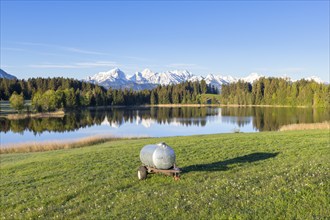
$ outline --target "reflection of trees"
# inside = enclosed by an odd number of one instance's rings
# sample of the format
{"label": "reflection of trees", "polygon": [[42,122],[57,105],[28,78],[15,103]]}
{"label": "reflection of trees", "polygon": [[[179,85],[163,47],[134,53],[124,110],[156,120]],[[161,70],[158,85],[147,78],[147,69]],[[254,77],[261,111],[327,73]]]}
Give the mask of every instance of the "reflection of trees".
{"label": "reflection of trees", "polygon": [[206,116],[218,114],[218,109],[204,107],[194,108],[184,107],[182,108],[120,108],[98,109],[86,109],[79,111],[67,113],[63,118],[29,118],[17,120],[9,120],[4,118],[0,118],[1,132],[6,132],[10,131],[15,132],[31,131],[35,134],[41,133],[45,131],[64,132],[69,131],[74,131],[78,129],[96,125],[100,125],[107,118],[108,122],[112,125],[120,126],[124,123],[131,122],[141,119],[151,119],[160,124],[172,123],[175,118],[175,122],[188,126],[194,125],[201,126],[206,126]]}
{"label": "reflection of trees", "polygon": [[278,130],[281,126],[289,124],[298,123],[311,123],[322,122],[330,118],[328,109],[302,108],[282,108],[260,107],[228,107],[220,109],[222,116],[233,116],[228,118],[231,122],[236,124],[239,126],[249,123],[246,119],[249,117],[253,117],[253,127],[260,131],[269,131]]}
{"label": "reflection of trees", "polygon": [[251,122],[251,117],[241,117],[223,116],[221,120],[223,121],[221,122],[230,123],[236,125],[240,126],[238,127],[243,127]]}
{"label": "reflection of trees", "polygon": [[132,122],[138,119],[151,119],[155,120],[158,124],[167,124],[173,122],[174,118],[180,120],[174,120],[181,124],[189,126],[190,125],[198,125],[205,126],[206,122],[206,116],[213,115],[217,114],[217,108],[210,112],[207,112],[207,107],[193,108],[184,107],[182,108],[148,108],[132,109],[128,108],[122,109],[111,109],[107,111],[107,118],[110,124],[115,123],[113,124],[120,125],[127,122]]}
{"label": "reflection of trees", "polygon": [[[4,118],[0,118],[0,132],[6,132],[11,131],[17,133],[21,133],[25,131],[30,131],[36,134],[46,131],[63,132],[70,131],[74,131],[81,128],[90,127],[96,125],[100,125],[106,118],[111,125],[119,126],[125,123],[137,122],[142,119],[148,120],[152,120],[160,124],[178,123],[187,126],[205,126],[207,122],[207,116],[214,116],[219,114],[219,108],[200,107],[196,108],[187,107],[175,108],[145,108],[120,108],[98,109],[85,109],[80,111],[67,113],[63,118],[29,118],[18,120],[9,120]],[[240,127],[242,127],[252,122],[254,128],[260,131],[268,131],[277,130],[283,125],[295,123],[308,123],[321,122],[330,119],[328,109],[296,108],[281,108],[259,107],[227,107],[221,108],[222,122],[232,123]]]}

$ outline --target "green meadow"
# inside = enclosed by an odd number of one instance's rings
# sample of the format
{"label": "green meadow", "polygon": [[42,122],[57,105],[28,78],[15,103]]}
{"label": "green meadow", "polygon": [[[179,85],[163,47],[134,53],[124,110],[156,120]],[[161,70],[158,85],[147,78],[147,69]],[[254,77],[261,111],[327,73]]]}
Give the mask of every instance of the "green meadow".
{"label": "green meadow", "polygon": [[[30,153],[0,154],[1,164],[0,194],[1,198],[0,211],[2,219],[172,219],[325,219],[330,217],[330,135],[329,130],[247,133],[203,135],[185,137],[151,138],[128,140],[115,140],[88,147]],[[137,169],[140,165],[139,152],[144,145],[165,142],[175,150],[177,158],[177,165],[182,168],[181,180],[177,181],[170,177],[159,174],[151,174],[144,182],[137,179]]]}

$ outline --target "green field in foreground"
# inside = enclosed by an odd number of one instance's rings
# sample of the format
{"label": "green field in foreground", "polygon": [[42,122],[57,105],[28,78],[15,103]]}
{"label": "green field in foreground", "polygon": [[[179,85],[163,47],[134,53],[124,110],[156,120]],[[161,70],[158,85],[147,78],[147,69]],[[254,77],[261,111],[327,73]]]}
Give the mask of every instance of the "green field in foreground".
{"label": "green field in foreground", "polygon": [[[1,206],[0,211],[2,219],[54,218],[67,219],[217,219],[239,218],[260,219],[325,219],[330,217],[330,161],[329,130],[313,131],[273,132],[206,135],[199,136],[143,139],[114,141],[89,147],[45,152],[0,155],[1,161]],[[145,181],[138,181],[136,171],[140,164],[139,157],[140,149],[147,144],[157,143],[163,141],[175,149],[177,157],[177,165],[184,170],[179,181],[175,181],[170,177],[159,174],[149,175]]]}

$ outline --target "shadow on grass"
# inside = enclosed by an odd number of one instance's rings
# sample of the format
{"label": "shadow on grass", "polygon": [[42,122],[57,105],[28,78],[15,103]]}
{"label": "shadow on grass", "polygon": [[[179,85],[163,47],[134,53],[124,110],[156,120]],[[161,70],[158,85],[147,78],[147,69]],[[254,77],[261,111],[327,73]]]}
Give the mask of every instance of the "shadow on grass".
{"label": "shadow on grass", "polygon": [[239,164],[248,163],[252,163],[258,161],[264,160],[275,157],[280,153],[265,153],[257,152],[259,153],[254,153],[243,156],[237,157],[235,158],[217,162],[205,164],[201,164],[193,165],[185,167],[182,168],[183,173],[187,173],[193,171],[224,171],[229,169],[228,165]]}

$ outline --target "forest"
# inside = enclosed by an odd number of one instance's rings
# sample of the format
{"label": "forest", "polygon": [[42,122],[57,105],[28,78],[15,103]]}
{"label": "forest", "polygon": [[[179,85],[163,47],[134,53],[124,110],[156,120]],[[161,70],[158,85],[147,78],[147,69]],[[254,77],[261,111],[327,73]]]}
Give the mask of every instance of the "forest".
{"label": "forest", "polygon": [[10,100],[13,107],[21,111],[23,104],[18,102],[24,102],[24,100],[32,100],[32,110],[40,112],[45,111],[54,111],[60,109],[73,109],[78,107],[99,106],[122,105],[165,104],[202,104],[201,94],[211,93],[216,95],[219,91],[214,87],[208,86],[204,80],[200,82],[186,82],[175,85],[159,86],[152,90],[142,90],[142,91],[106,89],[100,86],[86,82],[73,79],[59,77],[57,78],[33,78],[26,80],[17,80],[0,79],[0,100]]}
{"label": "forest", "polygon": [[265,78],[263,77],[253,82],[253,84],[241,81],[222,86],[221,93],[221,104],[253,105],[269,105],[292,106],[326,107],[329,107],[330,101],[330,85],[322,84],[313,81],[301,80],[293,82],[282,78]]}
{"label": "forest", "polygon": [[[261,78],[252,84],[246,82],[240,81],[222,86],[221,91],[214,87],[207,84],[204,80],[193,82],[185,82],[175,85],[161,85],[151,90],[142,90],[142,91],[106,89],[103,87],[86,82],[73,79],[59,77],[57,78],[31,78],[26,81],[17,79],[13,80],[4,79],[0,79],[0,100],[10,100],[12,107],[18,111],[24,109],[24,100],[31,100],[32,105],[30,110],[40,112],[49,111],[53,111],[61,109],[74,109],[78,107],[123,105],[122,106],[152,104],[217,104],[256,105],[304,106],[317,107],[329,107],[330,99],[330,86],[312,81],[301,80],[293,82],[280,78]],[[206,100],[202,98],[202,94],[217,94],[220,93],[220,104],[215,100]]]}

